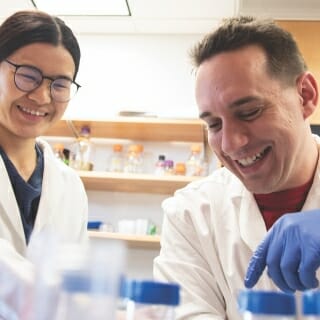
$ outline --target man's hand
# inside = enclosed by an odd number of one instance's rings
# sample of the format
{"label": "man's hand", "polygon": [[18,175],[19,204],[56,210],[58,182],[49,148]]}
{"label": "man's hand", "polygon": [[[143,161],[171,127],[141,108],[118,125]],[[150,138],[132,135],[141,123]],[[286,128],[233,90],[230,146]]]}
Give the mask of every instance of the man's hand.
{"label": "man's hand", "polygon": [[245,286],[250,289],[255,285],[266,267],[268,275],[279,288],[286,292],[293,292],[296,290],[304,290],[318,287],[318,281],[316,277],[316,272],[320,264],[320,209],[305,211],[287,214],[281,217],[272,227],[265,238],[258,247],[250,260],[245,279]]}

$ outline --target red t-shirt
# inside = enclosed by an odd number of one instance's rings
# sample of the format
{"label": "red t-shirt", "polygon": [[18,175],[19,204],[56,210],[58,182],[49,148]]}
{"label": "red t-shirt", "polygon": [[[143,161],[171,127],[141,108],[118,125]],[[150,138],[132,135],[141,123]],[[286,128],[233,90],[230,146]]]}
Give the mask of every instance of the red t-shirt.
{"label": "red t-shirt", "polygon": [[304,203],[308,193],[313,181],[313,177],[310,181],[303,185],[292,189],[276,192],[268,194],[254,194],[256,201],[264,219],[267,230],[274,224],[276,220],[284,214],[287,213],[300,211]]}

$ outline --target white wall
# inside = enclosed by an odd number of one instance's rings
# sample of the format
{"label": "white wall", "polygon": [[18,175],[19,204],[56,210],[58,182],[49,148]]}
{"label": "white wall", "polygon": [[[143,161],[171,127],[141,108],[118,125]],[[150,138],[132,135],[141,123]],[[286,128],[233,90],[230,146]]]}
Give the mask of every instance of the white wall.
{"label": "white wall", "polygon": [[[179,118],[197,118],[197,110],[193,90],[194,76],[188,54],[190,49],[200,37],[195,35],[80,35],[79,39],[82,51],[82,57],[79,74],[77,80],[82,86],[75,99],[71,101],[64,118],[79,119],[100,119],[115,116],[119,110],[135,110],[152,112],[159,116]],[[89,216],[91,220],[101,220],[107,223],[112,223],[116,228],[118,219],[127,219],[148,218],[161,227],[163,217],[160,204],[168,195],[122,193],[99,191],[88,191],[89,205]],[[127,276],[148,278],[152,277],[152,266],[153,258],[158,254],[158,250],[128,249]],[[156,161],[158,154],[163,153],[176,160],[184,161],[189,153],[189,144],[154,144],[150,142],[145,144],[146,153],[151,161]],[[96,153],[96,170],[104,170],[108,155],[111,151],[110,145],[104,147],[100,145],[99,153]]]}
{"label": "white wall", "polygon": [[161,116],[184,117],[197,117],[197,111],[193,91],[194,78],[188,52],[193,45],[201,37],[196,35],[90,35],[78,35],[82,51],[82,57],[79,74],[77,80],[82,86],[76,97],[71,101],[65,116],[67,118],[102,118],[116,115],[119,110],[141,110],[156,113]]}

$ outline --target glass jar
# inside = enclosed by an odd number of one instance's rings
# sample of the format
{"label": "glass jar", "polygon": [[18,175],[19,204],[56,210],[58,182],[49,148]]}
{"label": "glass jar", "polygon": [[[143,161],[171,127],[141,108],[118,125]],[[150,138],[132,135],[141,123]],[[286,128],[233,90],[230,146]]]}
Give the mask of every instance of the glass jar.
{"label": "glass jar", "polygon": [[125,283],[124,296],[127,300],[126,307],[126,320],[171,320],[175,319],[175,308],[179,303],[180,296],[179,295],[179,287],[177,284],[160,282],[149,280],[126,280]]}
{"label": "glass jar", "polygon": [[238,302],[239,310],[242,315],[242,320],[268,320],[272,319],[277,320],[296,320],[296,309],[295,296],[292,294],[287,294],[282,292],[270,291],[244,290],[240,292],[238,298]]}

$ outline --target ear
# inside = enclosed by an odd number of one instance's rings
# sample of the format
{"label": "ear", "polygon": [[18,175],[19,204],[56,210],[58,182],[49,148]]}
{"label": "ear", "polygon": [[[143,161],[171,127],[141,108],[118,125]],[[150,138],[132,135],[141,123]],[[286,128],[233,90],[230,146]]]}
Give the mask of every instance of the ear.
{"label": "ear", "polygon": [[315,110],[316,109],[319,97],[318,87],[317,82],[314,77],[310,72],[305,72],[298,77],[297,81],[297,85],[298,93],[300,96],[302,104],[303,112],[304,119],[308,118]]}

